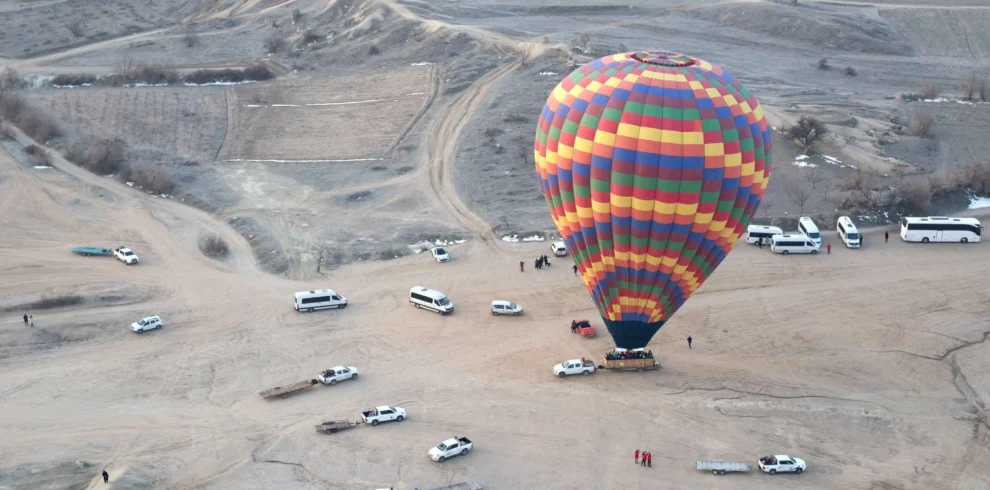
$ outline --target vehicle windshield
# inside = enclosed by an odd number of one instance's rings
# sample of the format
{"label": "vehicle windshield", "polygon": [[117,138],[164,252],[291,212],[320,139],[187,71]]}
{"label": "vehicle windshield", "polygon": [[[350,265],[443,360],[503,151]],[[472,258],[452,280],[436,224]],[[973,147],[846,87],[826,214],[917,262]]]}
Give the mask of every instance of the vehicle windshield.
{"label": "vehicle windshield", "polygon": [[859,238],[859,237],[858,233],[849,233],[847,236],[849,240],[858,240]]}
{"label": "vehicle windshield", "polygon": [[130,256],[134,255],[134,253],[130,251],[123,252],[125,256]]}
{"label": "vehicle windshield", "polygon": [[820,238],[820,233],[816,232],[811,232],[813,233],[808,233],[809,238],[818,239]]}
{"label": "vehicle windshield", "polygon": [[443,442],[436,447],[441,451],[446,451],[447,447]]}
{"label": "vehicle windshield", "polygon": [[438,299],[438,303],[443,306],[449,305],[450,304],[449,300],[445,297]]}
{"label": "vehicle windshield", "polygon": [[139,325],[144,326],[148,324],[149,322],[145,320],[142,320],[138,322]]}
{"label": "vehicle windshield", "polygon": [[507,306],[507,308],[512,309],[517,309],[518,307],[517,305],[510,303]]}
{"label": "vehicle windshield", "polygon": [[442,255],[446,254],[445,250],[442,248],[438,248],[434,251],[439,255]]}

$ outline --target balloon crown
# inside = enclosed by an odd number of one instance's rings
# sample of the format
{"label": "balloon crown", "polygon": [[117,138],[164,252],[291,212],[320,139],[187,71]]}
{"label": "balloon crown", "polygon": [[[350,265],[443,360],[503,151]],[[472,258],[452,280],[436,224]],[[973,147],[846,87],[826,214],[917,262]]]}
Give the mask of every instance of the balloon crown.
{"label": "balloon crown", "polygon": [[634,53],[631,57],[636,60],[645,63],[663,66],[680,67],[690,66],[696,64],[696,60],[689,56],[678,53],[662,51],[650,52],[641,51]]}

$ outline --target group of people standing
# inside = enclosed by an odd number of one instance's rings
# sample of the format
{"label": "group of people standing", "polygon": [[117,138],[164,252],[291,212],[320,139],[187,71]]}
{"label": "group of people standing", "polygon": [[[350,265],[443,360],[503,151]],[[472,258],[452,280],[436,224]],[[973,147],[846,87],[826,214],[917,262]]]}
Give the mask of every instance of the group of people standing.
{"label": "group of people standing", "polygon": [[641,452],[638,448],[634,454],[634,459],[635,463],[644,466],[652,467],[652,454],[646,450]]}
{"label": "group of people standing", "polygon": [[551,265],[547,255],[542,255],[536,260],[535,265],[536,269],[541,269],[545,266],[548,267]]}
{"label": "group of people standing", "polygon": [[636,351],[614,352],[606,353],[606,359],[609,360],[632,359],[652,359],[653,357],[651,349],[650,351]]}

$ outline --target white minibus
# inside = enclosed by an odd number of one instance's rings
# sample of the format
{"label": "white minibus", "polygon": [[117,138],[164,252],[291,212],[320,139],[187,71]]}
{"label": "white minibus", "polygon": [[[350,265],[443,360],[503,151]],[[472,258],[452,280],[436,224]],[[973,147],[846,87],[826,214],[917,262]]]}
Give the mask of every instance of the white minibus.
{"label": "white minibus", "polygon": [[331,308],[343,308],[347,306],[347,299],[330,289],[304,291],[295,293],[295,309],[300,312],[304,311],[311,312],[318,309]]}
{"label": "white minibus", "polygon": [[784,233],[781,228],[772,226],[756,225],[749,225],[747,231],[745,238],[746,243],[753,244],[758,244],[761,238],[762,238],[764,244],[769,245],[771,237],[775,235],[781,235]]}
{"label": "white minibus", "polygon": [[454,306],[443,293],[423,287],[418,286],[411,289],[409,295],[409,302],[418,308],[423,308],[435,311],[442,314],[446,314],[450,313],[454,310]]}
{"label": "white minibus", "polygon": [[806,216],[800,218],[798,224],[798,230],[802,233],[810,238],[819,246],[821,245],[821,236],[817,227],[811,218]]}
{"label": "white minibus", "polygon": [[901,219],[901,237],[904,241],[915,242],[959,242],[964,243],[981,241],[981,223],[974,218],[926,217],[906,217]]}
{"label": "white minibus", "polygon": [[837,233],[848,249],[849,248],[859,248],[861,243],[858,231],[855,225],[848,216],[842,216],[838,218],[836,227]]}
{"label": "white minibus", "polygon": [[780,253],[786,255],[792,253],[804,253],[817,254],[819,250],[820,246],[814,242],[812,238],[802,234],[785,234],[783,235],[776,235],[771,238],[771,250],[776,253]]}

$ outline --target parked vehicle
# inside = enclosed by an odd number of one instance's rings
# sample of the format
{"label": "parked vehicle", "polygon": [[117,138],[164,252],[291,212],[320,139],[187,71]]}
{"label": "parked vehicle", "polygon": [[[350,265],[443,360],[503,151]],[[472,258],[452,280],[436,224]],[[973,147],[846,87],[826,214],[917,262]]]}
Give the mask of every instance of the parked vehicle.
{"label": "parked vehicle", "polygon": [[324,370],[317,378],[320,383],[332,386],[340,381],[349,380],[354,380],[358,379],[359,374],[357,369],[353,367],[336,366],[330,369]]}
{"label": "parked vehicle", "polygon": [[110,249],[89,247],[77,247],[72,249],[73,253],[85,256],[107,256],[114,255],[114,251]]}
{"label": "parked vehicle", "polygon": [[149,316],[131,324],[131,328],[134,332],[139,333],[162,328],[163,322],[159,316]]}
{"label": "parked vehicle", "polygon": [[406,413],[405,409],[401,407],[381,406],[362,412],[362,421],[376,427],[379,423],[393,421],[402,422],[406,417]]}
{"label": "parked vehicle", "polygon": [[570,375],[575,375],[579,374],[587,376],[595,372],[596,368],[592,361],[583,358],[564,361],[554,366],[553,371],[554,375],[563,378]]}
{"label": "parked vehicle", "polygon": [[139,261],[137,256],[134,252],[129,249],[124,247],[121,247],[113,250],[113,252],[115,257],[123,262],[128,265],[137,264]]}
{"label": "parked vehicle", "polygon": [[817,254],[821,247],[809,237],[802,234],[786,234],[784,235],[776,235],[771,238],[771,250],[776,253],[780,253],[786,255],[792,253],[804,253]]}
{"label": "parked vehicle", "polygon": [[348,303],[347,299],[341,295],[330,289],[315,290],[296,292],[294,296],[294,307],[297,311],[304,312],[311,312],[318,309],[335,308],[345,308]]}
{"label": "parked vehicle", "polygon": [[592,326],[588,320],[573,320],[571,325],[571,329],[572,333],[576,333],[581,335],[583,337],[592,337],[597,336],[597,330]]}
{"label": "parked vehicle", "polygon": [[520,306],[507,301],[497,300],[492,302],[491,307],[493,316],[504,315],[513,315],[518,316],[523,313],[523,308]]}
{"label": "parked vehicle", "polygon": [[324,422],[315,426],[316,431],[328,434],[332,434],[344,430],[355,427],[363,423],[362,421],[352,422],[348,420],[337,420],[335,421],[330,421]]}
{"label": "parked vehicle", "polygon": [[467,455],[473,447],[472,441],[465,437],[456,437],[444,441],[435,447],[430,449],[428,454],[434,461],[441,462],[454,456],[461,455]]}
{"label": "parked vehicle", "polygon": [[568,252],[567,251],[565,242],[561,241],[558,241],[551,243],[550,247],[556,257],[566,256]]}
{"label": "parked vehicle", "polygon": [[806,470],[806,464],[803,460],[785,455],[776,455],[772,456],[766,456],[759,459],[759,466],[762,471],[772,474],[787,472],[801,473]]}
{"label": "parked vehicle", "polygon": [[441,263],[449,261],[449,255],[445,249],[441,247],[436,247],[431,250],[432,255],[436,261]]}
{"label": "parked vehicle", "polygon": [[810,217],[800,217],[798,223],[798,230],[803,234],[812,239],[815,244],[819,246],[821,245],[821,235],[816,225]]}
{"label": "parked vehicle", "polygon": [[308,381],[303,381],[284,386],[278,386],[274,388],[260,392],[259,394],[262,398],[269,399],[276,397],[285,398],[290,394],[305,390],[311,388],[320,382],[316,379],[312,379]]}
{"label": "parked vehicle", "polygon": [[602,364],[606,370],[618,370],[629,371],[634,370],[638,372],[642,372],[646,370],[654,370],[659,368],[660,364],[655,359],[645,358],[639,359],[635,358],[631,359],[611,359],[605,358]]}
{"label": "parked vehicle", "polygon": [[409,302],[418,308],[423,308],[435,311],[441,314],[448,314],[454,311],[454,306],[444,294],[424,287],[417,286],[410,289]]}
{"label": "parked vehicle", "polygon": [[972,218],[926,217],[906,217],[901,219],[901,237],[904,241],[925,243],[934,242],[956,242],[961,243],[980,242],[982,228],[979,220]]}
{"label": "parked vehicle", "polygon": [[849,216],[845,216],[838,217],[836,229],[837,233],[847,248],[859,248],[861,243],[860,236],[856,227]]}
{"label": "parked vehicle", "polygon": [[758,244],[760,239],[763,239],[764,245],[769,245],[772,236],[785,234],[780,227],[757,225],[749,225],[747,231],[745,238],[746,243],[753,244]]}
{"label": "parked vehicle", "polygon": [[718,460],[699,460],[697,463],[697,469],[703,471],[709,471],[714,475],[723,475],[729,472],[747,472],[751,470],[751,466],[745,463],[739,462],[730,462]]}

